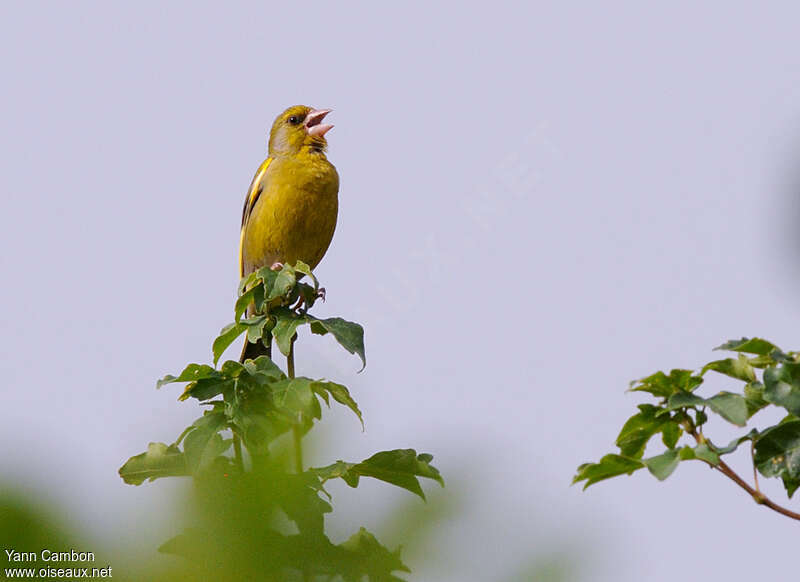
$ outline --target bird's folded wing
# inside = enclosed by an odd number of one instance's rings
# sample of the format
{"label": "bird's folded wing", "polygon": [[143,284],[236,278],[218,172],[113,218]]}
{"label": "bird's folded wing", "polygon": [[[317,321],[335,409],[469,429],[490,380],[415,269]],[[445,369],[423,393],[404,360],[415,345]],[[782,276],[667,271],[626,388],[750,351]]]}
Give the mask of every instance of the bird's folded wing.
{"label": "bird's folded wing", "polygon": [[239,252],[239,265],[240,277],[244,277],[243,249],[246,226],[253,209],[263,189],[264,179],[268,168],[273,158],[267,158],[259,167],[251,183],[245,198],[242,216]]}

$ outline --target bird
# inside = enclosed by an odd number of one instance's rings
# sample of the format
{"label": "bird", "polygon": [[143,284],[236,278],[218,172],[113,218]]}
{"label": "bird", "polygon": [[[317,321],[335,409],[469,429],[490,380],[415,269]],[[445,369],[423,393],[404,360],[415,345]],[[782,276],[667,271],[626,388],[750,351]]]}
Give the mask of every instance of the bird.
{"label": "bird", "polygon": [[[239,273],[241,278],[265,266],[276,268],[285,263],[294,265],[299,259],[313,269],[317,266],[329,248],[337,224],[339,179],[336,167],[326,158],[327,142],[325,136],[334,126],[322,123],[332,109],[317,109],[303,105],[296,105],[288,108],[277,116],[271,128],[268,145],[268,156],[259,166],[247,191],[242,212],[239,252]],[[261,342],[251,343],[245,340],[240,362],[270,353],[270,347]]]}

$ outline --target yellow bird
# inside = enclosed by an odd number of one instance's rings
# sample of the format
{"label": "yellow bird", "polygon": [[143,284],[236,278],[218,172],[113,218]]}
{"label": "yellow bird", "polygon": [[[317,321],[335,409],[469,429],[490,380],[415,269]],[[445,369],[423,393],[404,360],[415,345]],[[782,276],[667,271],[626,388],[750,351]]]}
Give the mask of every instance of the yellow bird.
{"label": "yellow bird", "polygon": [[[329,247],[337,223],[339,178],[335,167],[326,159],[327,142],[324,135],[334,126],[321,123],[331,110],[298,105],[288,108],[275,119],[270,134],[267,159],[259,166],[246,195],[242,216],[239,255],[240,277],[244,276],[262,267],[284,263],[293,264],[300,259],[313,269],[317,266]],[[241,361],[269,352],[268,347],[246,342],[241,357]]]}

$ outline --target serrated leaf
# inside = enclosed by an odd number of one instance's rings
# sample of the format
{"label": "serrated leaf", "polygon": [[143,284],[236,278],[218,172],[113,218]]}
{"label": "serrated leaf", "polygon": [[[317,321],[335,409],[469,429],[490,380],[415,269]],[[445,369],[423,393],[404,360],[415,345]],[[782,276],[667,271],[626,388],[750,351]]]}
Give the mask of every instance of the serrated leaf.
{"label": "serrated leaf", "polygon": [[219,372],[211,366],[198,364],[188,364],[178,377],[167,375],[157,382],[157,389],[165,385],[171,383],[189,382],[209,378],[216,378],[220,376]]}
{"label": "serrated leaf", "polygon": [[348,321],[338,317],[323,319],[318,319],[308,316],[311,323],[312,332],[322,335],[326,332],[330,332],[334,337],[338,343],[350,353],[358,355],[362,362],[362,371],[366,365],[364,342],[364,332],[363,328],[360,324]]}
{"label": "serrated leaf", "polygon": [[189,475],[183,453],[175,446],[169,446],[164,443],[150,443],[146,452],[132,457],[119,469],[119,475],[126,484],[139,485],[146,480],[152,481],[158,478]]}
{"label": "serrated leaf", "polygon": [[773,351],[778,349],[774,344],[760,338],[755,338],[749,339],[744,337],[738,340],[730,340],[713,349],[721,350],[741,352],[759,355],[768,355]]}
{"label": "serrated leaf", "polygon": [[299,315],[292,312],[287,308],[273,310],[276,318],[276,323],[272,331],[273,336],[280,351],[287,357],[291,348],[292,340],[298,328],[302,325],[309,322],[309,316],[303,314]]}
{"label": "serrated leaf", "polygon": [[763,376],[765,387],[763,395],[766,401],[783,407],[792,414],[800,417],[800,369],[797,364],[785,363],[778,367],[772,367],[768,368],[764,371]]}
{"label": "serrated leaf", "polygon": [[676,449],[669,449],[661,454],[644,460],[643,462],[653,476],[662,481],[666,479],[673,472],[680,462],[679,451]]}
{"label": "serrated leaf", "polygon": [[754,462],[760,473],[766,477],[783,477],[785,474],[790,481],[800,479],[800,420],[793,420],[771,427],[762,432],[754,442]]}
{"label": "serrated leaf", "polygon": [[646,465],[641,460],[614,454],[608,454],[601,458],[599,462],[595,463],[587,463],[583,464],[578,467],[578,472],[573,479],[572,484],[585,480],[584,490],[590,486],[600,481],[625,474],[631,474]]}
{"label": "serrated leaf", "polygon": [[312,390],[324,398],[328,404],[328,393],[338,402],[349,408],[354,412],[360,421],[362,426],[362,431],[364,428],[364,424],[362,415],[355,400],[351,396],[348,390],[345,386],[333,382],[323,381],[318,381],[311,384]]}
{"label": "serrated leaf", "polygon": [[666,398],[679,391],[685,391],[690,392],[702,383],[703,380],[701,376],[695,376],[691,370],[679,369],[673,369],[668,376],[660,371],[645,378],[631,382],[630,391],[642,391],[650,393],[655,396]]}
{"label": "serrated leaf", "polygon": [[392,582],[402,582],[404,581],[391,573],[397,571],[410,572],[410,569],[400,560],[400,547],[393,553],[377,541],[376,537],[362,527],[359,531],[337,547],[345,551],[350,558],[344,567],[343,578],[344,582],[359,582],[366,579],[370,580]]}
{"label": "serrated leaf", "polygon": [[707,370],[712,370],[725,375],[748,382],[752,382],[756,380],[755,372],[752,365],[744,355],[740,354],[738,358],[730,358],[714,361],[707,364],[702,369],[701,374],[704,374]]}
{"label": "serrated leaf", "polygon": [[425,499],[418,477],[428,478],[436,481],[444,487],[444,482],[438,470],[429,464],[433,457],[424,453],[418,455],[414,449],[398,449],[377,453],[369,458],[357,464],[345,463],[341,461],[327,467],[312,470],[324,481],[336,477],[342,478],[350,487],[357,487],[360,477],[371,477],[403,488]]}
{"label": "serrated leaf", "polygon": [[286,376],[277,364],[268,356],[262,355],[253,360],[247,360],[243,365],[249,374],[256,378],[262,377],[267,381],[274,381],[284,379]]}
{"label": "serrated leaf", "polygon": [[629,418],[623,426],[616,440],[616,444],[620,449],[621,455],[632,458],[641,458],[649,440],[652,436],[660,431],[668,419],[658,417],[659,408],[651,405],[639,405],[640,412]]}
{"label": "serrated leaf", "polygon": [[246,327],[247,337],[247,341],[251,343],[255,343],[263,338],[264,334],[264,330],[269,320],[266,315],[256,315],[246,319],[240,320],[239,324]]}
{"label": "serrated leaf", "polygon": [[212,345],[213,362],[214,362],[215,367],[222,354],[248,327],[238,323],[232,323],[222,328],[218,336],[214,341]]}

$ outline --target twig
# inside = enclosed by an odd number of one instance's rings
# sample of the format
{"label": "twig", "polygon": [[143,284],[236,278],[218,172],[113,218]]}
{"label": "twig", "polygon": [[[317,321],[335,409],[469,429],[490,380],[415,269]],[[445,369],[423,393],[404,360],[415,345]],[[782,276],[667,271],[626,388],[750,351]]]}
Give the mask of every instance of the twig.
{"label": "twig", "polygon": [[[758,504],[763,505],[787,517],[800,521],[800,513],[796,513],[777,504],[771,500],[762,493],[748,484],[732,469],[724,462],[724,461],[720,460],[718,465],[708,464],[725,475],[746,491]],[[687,431],[698,443],[702,443],[704,439],[693,429]]]}

